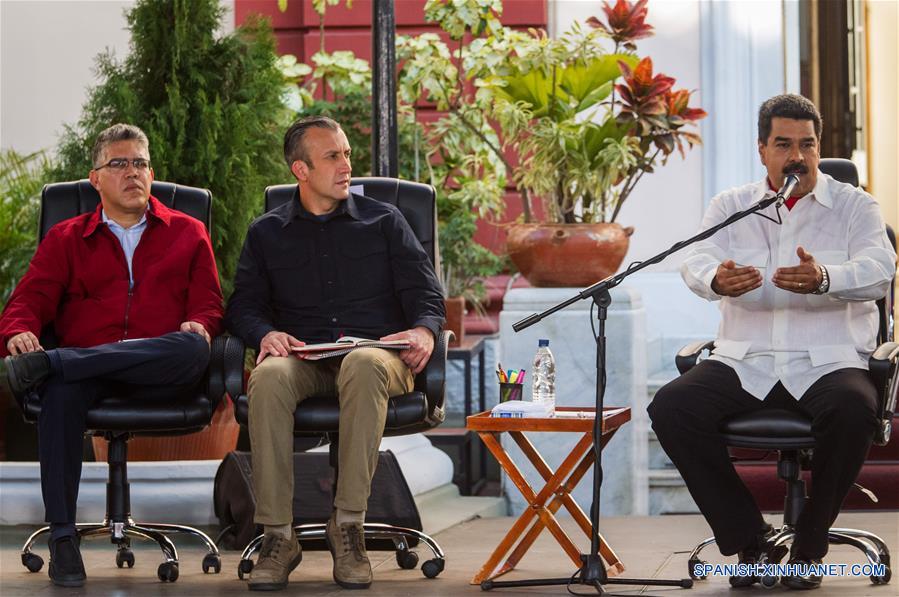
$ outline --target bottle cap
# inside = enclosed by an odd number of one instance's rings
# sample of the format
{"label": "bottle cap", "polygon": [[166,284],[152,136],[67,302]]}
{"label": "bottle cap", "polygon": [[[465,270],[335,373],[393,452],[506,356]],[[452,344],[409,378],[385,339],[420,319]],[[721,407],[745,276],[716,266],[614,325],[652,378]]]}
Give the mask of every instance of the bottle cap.
{"label": "bottle cap", "polygon": [[538,347],[548,347],[549,345],[549,340],[547,339],[539,339],[538,342]]}

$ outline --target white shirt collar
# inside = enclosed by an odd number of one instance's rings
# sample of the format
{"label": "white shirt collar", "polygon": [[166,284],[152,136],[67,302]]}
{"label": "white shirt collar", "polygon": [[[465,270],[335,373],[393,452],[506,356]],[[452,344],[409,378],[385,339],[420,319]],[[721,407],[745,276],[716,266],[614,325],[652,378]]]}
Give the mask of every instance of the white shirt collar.
{"label": "white shirt collar", "polygon": [[[806,196],[812,198],[825,207],[829,209],[833,206],[832,196],[829,182],[834,179],[818,169],[816,184],[812,191]],[[769,188],[767,177],[755,184],[755,188],[753,192],[753,202],[772,196],[776,193]]]}

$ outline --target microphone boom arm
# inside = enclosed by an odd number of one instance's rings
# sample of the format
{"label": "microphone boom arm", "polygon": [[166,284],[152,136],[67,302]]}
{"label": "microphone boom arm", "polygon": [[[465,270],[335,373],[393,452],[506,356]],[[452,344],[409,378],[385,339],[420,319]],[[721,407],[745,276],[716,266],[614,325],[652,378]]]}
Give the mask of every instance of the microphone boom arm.
{"label": "microphone boom arm", "polygon": [[754,213],[758,212],[783,199],[783,195],[779,194],[759,201],[745,210],[733,214],[720,223],[701,232],[687,239],[674,244],[667,250],[643,261],[637,263],[618,273],[601,280],[582,290],[576,295],[540,313],[534,313],[514,323],[512,327],[516,333],[537,323],[546,317],[578,301],[592,297],[617,286],[627,277],[651,265],[661,262],[670,255],[701,240],[705,240],[713,235],[718,231]]}

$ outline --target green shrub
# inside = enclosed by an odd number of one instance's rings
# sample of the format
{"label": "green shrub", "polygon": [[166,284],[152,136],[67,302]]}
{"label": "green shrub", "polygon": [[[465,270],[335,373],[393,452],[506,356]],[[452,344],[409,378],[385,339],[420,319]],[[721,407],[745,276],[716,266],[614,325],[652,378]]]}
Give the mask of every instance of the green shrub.
{"label": "green shrub", "polygon": [[98,56],[97,69],[101,83],[91,90],[78,124],[66,128],[59,150],[60,163],[53,176],[58,180],[84,178],[90,169],[89,151],[98,133],[115,122],[127,122],[141,127],[148,135],[156,179],[207,188],[213,191],[213,243],[226,296],[230,291],[237,259],[249,221],[262,212],[262,193],[267,185],[291,181],[281,156],[282,136],[290,117],[280,101],[283,79],[276,67],[275,41],[267,22],[255,19],[228,35],[217,34],[224,12],[217,0],[141,0],[127,15],[131,38],[130,52],[122,62],[109,53]]}
{"label": "green shrub", "polygon": [[39,151],[24,156],[13,150],[1,150],[0,155],[0,305],[4,305],[15,286],[26,270],[36,247],[40,192],[51,164],[45,153]]}

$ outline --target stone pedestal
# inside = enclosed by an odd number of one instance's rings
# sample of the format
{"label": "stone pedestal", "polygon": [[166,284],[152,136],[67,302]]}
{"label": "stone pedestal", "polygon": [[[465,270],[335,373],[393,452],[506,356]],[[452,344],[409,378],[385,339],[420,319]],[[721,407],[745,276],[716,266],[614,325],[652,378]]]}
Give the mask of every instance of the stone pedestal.
{"label": "stone pedestal", "polygon": [[[632,420],[621,428],[603,451],[603,481],[601,495],[601,516],[642,515],[648,514],[646,382],[646,317],[639,292],[623,285],[612,290],[606,325],[607,349],[607,382],[604,402],[605,406],[629,406],[632,410]],[[500,338],[498,359],[506,369],[528,369],[524,391],[525,400],[531,397],[532,363],[540,338],[548,338],[556,362],[556,403],[562,406],[591,406],[595,404],[596,346],[590,323],[591,300],[580,301],[517,334],[512,328],[513,323],[533,313],[540,312],[576,294],[579,288],[527,288],[512,290],[505,295],[503,309],[500,315]],[[569,452],[578,439],[576,434],[532,433],[527,436],[554,470]],[[544,484],[510,438],[503,436],[503,444],[533,486],[538,489]],[[588,514],[592,495],[592,469],[573,492],[574,498]],[[518,515],[527,504],[516,488],[504,475],[503,483],[512,514]]]}

